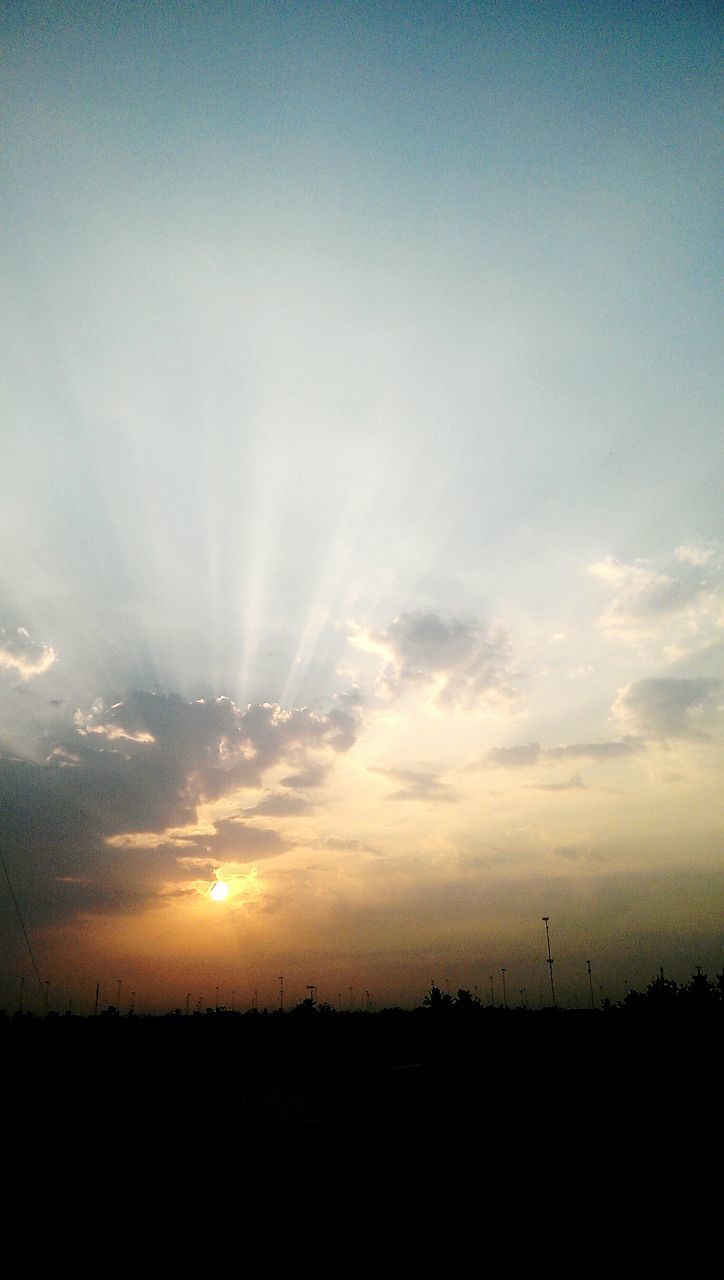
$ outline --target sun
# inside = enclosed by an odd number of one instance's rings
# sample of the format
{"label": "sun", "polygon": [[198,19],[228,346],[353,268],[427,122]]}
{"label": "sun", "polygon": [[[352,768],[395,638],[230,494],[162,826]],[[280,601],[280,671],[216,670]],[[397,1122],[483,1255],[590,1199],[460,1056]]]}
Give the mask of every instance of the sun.
{"label": "sun", "polygon": [[223,901],[228,897],[229,891],[229,886],[226,882],[218,881],[209,890],[210,896],[213,900],[219,902]]}

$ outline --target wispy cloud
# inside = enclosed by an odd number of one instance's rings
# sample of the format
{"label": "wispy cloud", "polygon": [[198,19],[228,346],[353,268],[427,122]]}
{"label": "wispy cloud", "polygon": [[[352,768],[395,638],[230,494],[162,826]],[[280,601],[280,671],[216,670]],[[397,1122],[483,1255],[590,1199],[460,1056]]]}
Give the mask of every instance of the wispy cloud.
{"label": "wispy cloud", "polygon": [[508,747],[491,748],[481,759],[466,767],[466,771],[477,771],[490,768],[519,769],[533,768],[538,765],[565,759],[586,759],[601,763],[634,756],[642,752],[646,744],[634,735],[613,741],[574,743],[543,749],[537,742]]}
{"label": "wispy cloud", "polygon": [[263,816],[283,817],[304,815],[313,811],[313,806],[302,797],[286,793],[275,793],[270,794],[256,805],[243,811],[246,817]]}
{"label": "wispy cloud", "polygon": [[625,758],[640,754],[644,748],[644,743],[639,739],[632,736],[619,740],[604,742],[575,743],[547,749],[544,753],[545,759],[550,760],[573,758],[587,759],[600,762]]}
{"label": "wispy cloud", "polygon": [[455,802],[458,798],[451,785],[441,782],[436,773],[407,769],[375,767],[370,769],[371,772],[400,784],[400,789],[388,794],[387,799],[407,801],[444,802]]}
{"label": "wispy cloud", "polygon": [[584,789],[584,783],[579,775],[574,775],[566,781],[562,782],[528,784],[526,789],[532,790],[552,792],[560,792]]}

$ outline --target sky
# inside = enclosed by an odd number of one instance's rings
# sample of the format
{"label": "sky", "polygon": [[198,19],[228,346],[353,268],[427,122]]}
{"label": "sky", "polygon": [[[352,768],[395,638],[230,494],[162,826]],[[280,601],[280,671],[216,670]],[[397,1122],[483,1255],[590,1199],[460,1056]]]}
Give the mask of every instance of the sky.
{"label": "sky", "polygon": [[721,784],[724,690],[724,546],[721,511],[718,9],[711,3],[447,3],[30,3],[2,4],[3,356],[0,492],[0,847],[38,968],[34,971],[7,880],[0,887],[3,930],[0,1002],[13,1008],[25,974],[25,1001],[88,1011],[95,988],[150,1011],[191,1001],[274,1005],[283,973],[290,1002],[311,984],[336,1005],[415,1003],[433,981],[501,997],[504,966],[509,1002],[546,1002],[544,915],[548,915],[560,999],[587,1002],[589,959],[598,998],[647,984],[661,965],[680,980],[722,968]]}

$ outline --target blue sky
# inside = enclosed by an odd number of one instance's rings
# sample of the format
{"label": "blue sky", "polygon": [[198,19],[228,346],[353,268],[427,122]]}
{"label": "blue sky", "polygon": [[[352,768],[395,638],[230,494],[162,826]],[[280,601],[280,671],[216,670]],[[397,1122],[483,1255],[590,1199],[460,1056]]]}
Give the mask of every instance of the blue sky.
{"label": "blue sky", "polygon": [[[721,844],[716,799],[721,737],[722,611],[717,18],[712,4],[129,4],[28,4],[4,9],[5,286],[0,697],[8,856],[26,895],[47,968],[55,972],[75,947],[87,967],[112,945],[128,967],[152,955],[165,993],[180,954],[158,939],[185,932],[189,911],[210,940],[183,962],[216,974],[289,956],[325,975],[366,965],[406,989],[432,958],[467,975],[501,948],[538,972],[529,921],[563,912],[574,974],[577,937],[598,947],[612,973],[635,954],[717,964],[711,906]],[[59,843],[50,817],[32,853],[19,810],[37,788],[36,812],[85,814],[84,835]],[[207,886],[224,875],[238,892],[222,923]],[[606,952],[614,902],[625,900],[632,929]],[[625,889],[628,876],[651,886],[652,906]],[[263,730],[246,708],[281,707]],[[502,902],[511,927],[494,941]]]}

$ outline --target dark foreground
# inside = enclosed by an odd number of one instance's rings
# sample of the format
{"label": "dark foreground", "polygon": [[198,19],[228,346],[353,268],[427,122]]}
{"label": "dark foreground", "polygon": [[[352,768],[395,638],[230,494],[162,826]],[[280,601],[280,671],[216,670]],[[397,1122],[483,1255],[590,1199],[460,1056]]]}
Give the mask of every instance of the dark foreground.
{"label": "dark foreground", "polygon": [[613,1144],[638,1132],[643,1142],[710,1126],[718,1107],[722,1005],[684,1016],[629,1016],[616,1012],[508,1011],[483,1009],[466,1016],[424,1010],[301,1016],[212,1014],[198,1017],[5,1018],[0,1023],[0,1048],[12,1114],[32,1116],[57,1132],[124,1135],[167,1130],[182,1134],[222,1127],[229,1137],[259,1126],[323,1126],[341,1130],[411,1130],[457,1134],[484,1130],[488,1149],[574,1141],[595,1129],[602,1142]]}

